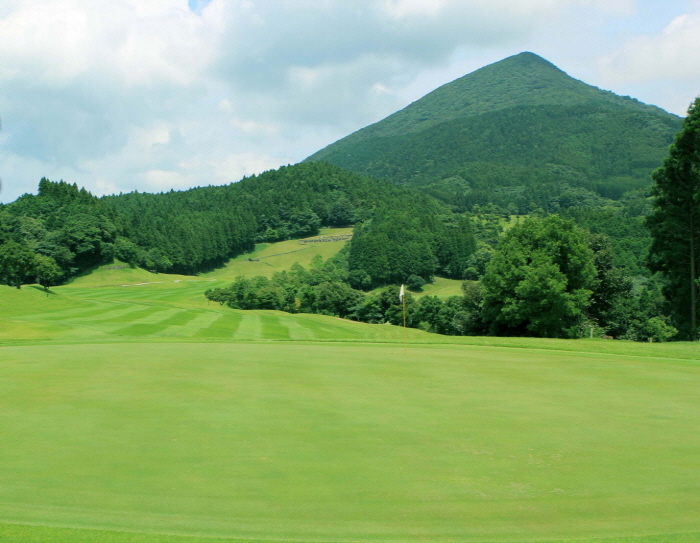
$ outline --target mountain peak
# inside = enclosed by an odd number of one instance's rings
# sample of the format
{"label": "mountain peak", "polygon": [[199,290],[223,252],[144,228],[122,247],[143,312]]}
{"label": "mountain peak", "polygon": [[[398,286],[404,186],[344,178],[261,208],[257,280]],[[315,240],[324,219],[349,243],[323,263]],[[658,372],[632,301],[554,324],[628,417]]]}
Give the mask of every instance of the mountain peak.
{"label": "mountain peak", "polygon": [[538,64],[548,66],[560,70],[556,66],[549,61],[538,55],[529,51],[525,51],[506,58],[493,64],[508,63],[516,63],[524,66],[531,65],[536,65]]}
{"label": "mountain peak", "polygon": [[652,111],[659,115],[669,115],[658,108],[646,105],[626,97],[620,97],[609,91],[604,91],[573,78],[549,61],[532,52],[522,52],[479,69],[440,87],[403,109],[376,123],[354,133],[311,156],[308,160],[326,160],[329,150],[341,143],[358,142],[369,138],[399,136],[409,133],[416,133],[445,122],[521,106],[536,106],[551,105],[566,106],[594,102],[641,110]]}

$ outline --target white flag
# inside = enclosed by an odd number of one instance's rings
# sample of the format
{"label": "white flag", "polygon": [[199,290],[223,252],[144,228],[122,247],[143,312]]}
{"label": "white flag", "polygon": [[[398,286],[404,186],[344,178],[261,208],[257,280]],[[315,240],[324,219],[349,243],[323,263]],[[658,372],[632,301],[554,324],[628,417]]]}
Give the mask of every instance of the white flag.
{"label": "white flag", "polygon": [[401,302],[402,301],[403,303],[404,295],[404,286],[402,283],[400,290],[399,297]]}

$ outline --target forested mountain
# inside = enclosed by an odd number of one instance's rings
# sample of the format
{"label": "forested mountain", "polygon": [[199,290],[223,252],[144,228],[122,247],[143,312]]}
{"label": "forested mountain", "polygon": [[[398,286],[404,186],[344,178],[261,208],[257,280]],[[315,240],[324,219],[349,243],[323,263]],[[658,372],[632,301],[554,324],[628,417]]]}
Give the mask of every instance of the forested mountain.
{"label": "forested mountain", "polygon": [[310,156],[307,161],[326,161],[359,173],[401,184],[415,186],[463,210],[471,210],[475,204],[495,203],[523,214],[539,208],[546,210],[551,200],[573,188],[616,200],[629,190],[648,187],[650,172],[660,164],[680,124],[680,119],[658,108],[596,88],[574,79],[547,61],[532,53],[522,53],[476,71],[438,89],[384,120],[360,130]]}

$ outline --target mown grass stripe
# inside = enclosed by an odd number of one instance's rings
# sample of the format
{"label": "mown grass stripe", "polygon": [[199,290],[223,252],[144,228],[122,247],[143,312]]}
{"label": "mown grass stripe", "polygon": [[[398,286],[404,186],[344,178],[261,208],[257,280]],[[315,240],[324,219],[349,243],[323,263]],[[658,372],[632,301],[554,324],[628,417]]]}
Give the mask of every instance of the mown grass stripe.
{"label": "mown grass stripe", "polygon": [[155,307],[159,310],[143,318],[135,319],[130,326],[114,329],[110,333],[118,335],[135,336],[141,336],[158,333],[170,325],[161,326],[161,323],[166,321],[181,310],[170,308],[161,308]]}
{"label": "mown grass stripe", "polygon": [[310,322],[306,320],[302,320],[302,317],[294,315],[283,319],[285,325],[289,330],[291,340],[311,340],[316,339]]}
{"label": "mown grass stripe", "polygon": [[206,327],[202,327],[194,333],[194,337],[201,338],[232,339],[235,335],[242,318],[240,314],[231,312],[227,314],[218,315],[214,321],[209,323]]}
{"label": "mown grass stripe", "polygon": [[356,331],[345,326],[342,326],[333,322],[329,322],[317,322],[313,330],[315,334],[315,339],[323,340],[334,339],[352,339],[364,337],[363,331]]}
{"label": "mown grass stripe", "polygon": [[289,328],[281,322],[280,317],[275,315],[265,315],[261,317],[263,339],[291,339]]}
{"label": "mown grass stripe", "polygon": [[177,335],[175,334],[161,334],[172,328],[180,329],[188,323],[197,317],[197,313],[193,311],[182,310],[161,321],[154,323],[141,323],[133,325],[126,330],[122,330],[116,333],[127,335],[143,335],[147,334],[160,335]]}
{"label": "mown grass stripe", "polygon": [[88,310],[63,310],[52,313],[46,316],[42,315],[41,314],[42,320],[64,320],[69,319],[74,320],[85,319],[102,316],[108,314],[112,314],[116,312],[124,313],[125,312],[133,311],[133,307],[131,305],[108,303],[110,304],[98,302],[99,306]]}
{"label": "mown grass stripe", "polygon": [[181,337],[195,337],[199,331],[207,328],[219,318],[220,314],[210,311],[196,311],[194,319],[190,321],[187,325],[180,328],[177,335]]}
{"label": "mown grass stripe", "polygon": [[258,340],[263,339],[262,325],[260,317],[258,314],[250,312],[240,312],[241,318],[234,338],[237,340]]}
{"label": "mown grass stripe", "polygon": [[143,319],[160,312],[167,311],[167,308],[156,306],[152,306],[143,308],[135,308],[131,306],[130,310],[110,318],[102,320],[97,319],[92,321],[99,324],[120,323],[132,323],[135,321]]}

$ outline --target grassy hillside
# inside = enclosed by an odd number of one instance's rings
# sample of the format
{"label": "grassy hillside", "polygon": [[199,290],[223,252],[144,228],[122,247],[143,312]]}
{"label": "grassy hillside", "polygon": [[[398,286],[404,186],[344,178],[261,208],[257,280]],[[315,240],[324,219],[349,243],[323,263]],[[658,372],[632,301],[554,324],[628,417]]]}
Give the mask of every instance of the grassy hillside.
{"label": "grassy hillside", "polygon": [[[401,329],[387,325],[372,325],[317,315],[294,315],[272,311],[237,311],[208,302],[203,295],[204,289],[225,283],[213,280],[170,280],[159,275],[159,282],[117,287],[57,287],[48,298],[39,290],[27,286],[20,291],[4,286],[0,287],[0,299],[15,302],[17,309],[0,313],[0,344],[31,341],[78,342],[147,340],[230,341],[286,340],[310,340],[401,341],[405,335]],[[409,339],[430,339],[433,335],[409,328],[405,333]]]}
{"label": "grassy hillside", "polygon": [[244,276],[249,277],[259,275],[270,277],[276,272],[288,270],[297,262],[308,269],[315,255],[319,255],[325,260],[331,258],[346,244],[348,240],[326,241],[322,240],[352,236],[352,228],[321,229],[318,236],[269,244],[258,244],[252,253],[241,255],[230,261],[223,267],[214,271],[204,274],[200,276],[212,279],[232,281],[238,276]]}
{"label": "grassy hillside", "polygon": [[452,296],[462,296],[462,288],[461,290],[462,281],[458,280],[436,277],[433,282],[423,286],[419,292],[412,292],[411,295],[417,298],[424,295],[428,295],[437,296],[441,298],[446,298]]}

